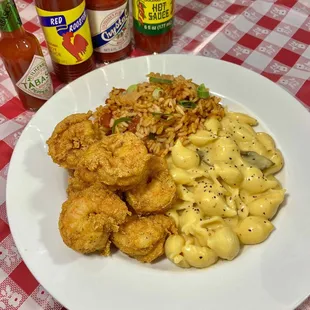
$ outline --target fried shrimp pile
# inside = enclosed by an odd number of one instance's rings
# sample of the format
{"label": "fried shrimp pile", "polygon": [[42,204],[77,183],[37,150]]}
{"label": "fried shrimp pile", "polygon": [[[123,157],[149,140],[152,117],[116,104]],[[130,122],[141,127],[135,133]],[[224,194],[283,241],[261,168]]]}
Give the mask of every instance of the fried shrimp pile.
{"label": "fried shrimp pile", "polygon": [[149,173],[148,177],[147,182],[143,183],[139,186],[132,189],[126,192],[126,198],[131,207],[135,210],[137,214],[141,214],[164,213],[169,209],[176,198],[176,186],[171,175],[169,173],[168,167],[165,159],[153,155],[149,162]]}
{"label": "fried shrimp pile", "polygon": [[164,254],[164,243],[169,235],[177,232],[175,224],[173,220],[165,215],[160,214],[158,215],[154,215],[147,217],[132,216],[127,218],[126,222],[120,226],[119,231],[112,234],[112,241],[116,247],[120,249],[124,253],[144,263],[150,263],[159,257]]}
{"label": "fried shrimp pile", "polygon": [[[110,247],[111,241],[125,253],[142,262],[151,262],[160,256],[164,254],[164,244],[167,237],[176,230],[173,220],[166,216],[158,213],[164,213],[174,200],[176,195],[176,188],[164,159],[149,154],[143,141],[131,132],[112,134],[108,136],[96,136],[95,130],[90,119],[90,113],[84,114],[71,115],[57,125],[52,136],[48,141],[49,153],[56,162],[69,170],[69,174],[67,191],[68,199],[63,204],[59,220],[59,230],[65,244],[75,251],[85,254],[96,252],[106,256],[110,254]],[[125,203],[125,195],[130,203],[135,214],[132,216]],[[142,215],[157,214],[147,217],[138,217]],[[117,233],[121,226],[121,232]]]}
{"label": "fried shrimp pile", "polygon": [[114,134],[104,137],[99,141],[90,146],[84,154],[80,161],[76,170],[75,175],[84,181],[90,183],[101,182],[113,189],[118,189],[125,190],[135,187],[147,178],[148,170],[148,163],[150,156],[143,142],[136,136],[132,133],[128,132],[124,134]]}
{"label": "fried shrimp pile", "polygon": [[87,113],[74,114],[67,117],[59,123],[58,123],[53,132],[51,137],[47,141],[48,149],[49,147],[48,153],[55,163],[65,168],[72,169],[76,168],[79,160],[87,148],[97,140],[98,135],[92,122],[89,118],[90,118],[92,114],[91,110]]}
{"label": "fried shrimp pile", "polygon": [[127,208],[125,203],[114,193],[98,185],[94,185],[76,193],[72,193],[68,199],[63,205],[59,220],[59,229],[64,242],[67,246],[78,252],[86,254],[94,252],[98,252],[104,255],[110,255],[110,244],[109,237],[112,232],[117,232],[119,227],[130,213]]}
{"label": "fried shrimp pile", "polygon": [[164,245],[169,235],[178,233],[173,219],[163,214],[169,209],[176,198],[176,186],[170,173],[165,159],[149,153],[144,141],[131,132],[110,134],[112,132],[101,133],[91,119],[92,112],[69,115],[56,126],[52,135],[47,142],[49,150],[49,154],[54,162],[68,170],[67,200],[63,204],[58,224],[60,233],[64,243],[72,249],[83,254],[96,253],[106,256],[110,255],[110,246],[112,242],[119,249],[131,257],[145,263],[150,263],[164,254]]}

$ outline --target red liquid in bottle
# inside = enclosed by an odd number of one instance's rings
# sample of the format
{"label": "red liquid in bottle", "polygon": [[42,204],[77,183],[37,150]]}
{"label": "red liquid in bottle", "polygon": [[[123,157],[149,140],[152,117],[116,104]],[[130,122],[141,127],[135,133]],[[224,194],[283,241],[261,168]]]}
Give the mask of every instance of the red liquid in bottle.
{"label": "red liquid in bottle", "polygon": [[35,0],[36,5],[41,24],[47,43],[52,60],[55,73],[60,80],[67,83],[87,73],[95,68],[95,63],[93,55],[93,50],[88,19],[85,6],[85,0]]}
{"label": "red liquid in bottle", "polygon": [[0,1],[0,29],[1,33],[0,44],[0,55],[8,73],[15,87],[17,93],[25,108],[34,111],[38,110],[53,94],[53,88],[51,78],[38,40],[33,34],[26,32],[22,25],[17,9],[13,0]]}

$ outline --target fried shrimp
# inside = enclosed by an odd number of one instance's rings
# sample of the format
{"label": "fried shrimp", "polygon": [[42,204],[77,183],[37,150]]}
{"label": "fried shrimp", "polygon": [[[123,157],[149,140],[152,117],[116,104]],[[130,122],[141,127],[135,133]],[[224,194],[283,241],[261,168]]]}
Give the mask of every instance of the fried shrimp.
{"label": "fried shrimp", "polygon": [[[91,186],[92,184],[86,182],[79,178],[79,177],[73,175],[69,177],[68,182],[68,186],[66,191],[68,196],[68,197],[85,189]],[[103,185],[102,186],[103,188]]]}
{"label": "fried shrimp", "polygon": [[97,133],[93,124],[89,119],[92,114],[91,110],[87,113],[74,114],[67,117],[56,125],[51,137],[46,141],[49,148],[48,153],[54,162],[65,168],[71,169],[75,169],[81,156],[87,148],[97,140]]}
{"label": "fried shrimp", "polygon": [[121,225],[119,231],[112,234],[112,241],[116,247],[120,249],[124,253],[144,263],[149,263],[164,254],[164,244],[167,237],[171,234],[177,233],[177,231],[173,220],[165,215],[154,215],[147,217],[142,217],[134,216],[128,217],[125,223]]}
{"label": "fried shrimp", "polygon": [[146,179],[148,171],[147,169],[150,156],[143,142],[132,133],[127,132],[124,134],[111,134],[113,135],[103,137],[103,139],[90,146],[81,159],[75,172],[76,175],[84,181],[90,183],[101,182],[107,185],[112,189],[119,189],[124,190],[132,188]]}
{"label": "fried shrimp", "polygon": [[108,190],[96,185],[94,185],[79,192],[71,194],[67,201],[63,205],[59,220],[59,229],[63,240],[66,245],[76,251],[86,254],[99,251],[104,256],[110,255],[110,244],[109,237],[112,232],[117,232],[120,224],[124,223],[126,216],[130,214],[124,202],[116,195]]}
{"label": "fried shrimp", "polygon": [[137,187],[126,192],[126,200],[136,212],[138,214],[145,214],[164,213],[170,208],[176,197],[176,186],[171,175],[169,173],[168,167],[166,163],[165,159],[153,155],[149,162],[149,173],[148,177],[147,182],[142,184]]}

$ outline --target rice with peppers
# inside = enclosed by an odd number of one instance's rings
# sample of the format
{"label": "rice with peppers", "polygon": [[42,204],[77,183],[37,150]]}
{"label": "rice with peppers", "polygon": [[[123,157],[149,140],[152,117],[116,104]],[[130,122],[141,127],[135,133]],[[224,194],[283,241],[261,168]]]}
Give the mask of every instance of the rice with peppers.
{"label": "rice with peppers", "polygon": [[94,113],[95,123],[98,128],[106,134],[129,131],[134,133],[145,142],[147,147],[150,152],[159,156],[165,156],[179,138],[184,145],[189,143],[188,136],[200,129],[204,129],[204,123],[206,119],[213,116],[219,119],[224,116],[224,109],[220,103],[220,98],[210,94],[208,89],[203,84],[199,85],[195,84],[191,79],[186,79],[182,76],[162,75],[152,73],[148,75],[149,81],[129,86],[127,90],[119,88],[113,88],[105,102],[106,106],[99,106]]}

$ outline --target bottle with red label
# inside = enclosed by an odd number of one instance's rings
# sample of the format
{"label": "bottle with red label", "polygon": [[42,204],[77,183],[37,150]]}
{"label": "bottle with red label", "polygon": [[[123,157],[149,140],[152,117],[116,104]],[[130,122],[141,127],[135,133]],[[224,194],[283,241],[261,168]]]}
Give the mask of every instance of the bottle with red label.
{"label": "bottle with red label", "polygon": [[90,25],[95,56],[97,61],[105,63],[113,62],[127,57],[131,52],[131,35],[129,23],[129,4],[128,0],[86,0],[87,11],[89,18]]}
{"label": "bottle with red label", "polygon": [[67,83],[95,69],[95,63],[93,53],[89,23],[86,11],[86,7],[85,0],[35,0],[36,7],[52,61],[55,73],[60,80]]}
{"label": "bottle with red label", "polygon": [[8,73],[14,85],[20,99],[26,109],[37,111],[53,94],[53,87],[50,75],[38,40],[33,34],[26,32],[22,25],[16,6],[13,0],[0,0],[0,29],[1,33],[0,42],[0,55]]}

